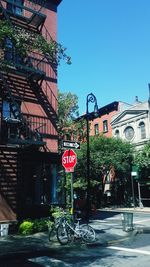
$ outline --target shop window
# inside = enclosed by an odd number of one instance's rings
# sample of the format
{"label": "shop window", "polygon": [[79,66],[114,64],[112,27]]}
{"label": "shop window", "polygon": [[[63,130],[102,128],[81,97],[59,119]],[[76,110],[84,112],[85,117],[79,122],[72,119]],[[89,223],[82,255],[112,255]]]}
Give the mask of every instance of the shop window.
{"label": "shop window", "polygon": [[139,125],[140,131],[140,135],[141,139],[145,139],[146,137],[146,131],[144,122],[141,122]]}
{"label": "shop window", "polygon": [[99,134],[99,126],[97,122],[94,126],[94,134],[97,135]]}
{"label": "shop window", "polygon": [[104,134],[106,132],[108,132],[108,122],[109,121],[105,120],[103,122],[103,130]]}

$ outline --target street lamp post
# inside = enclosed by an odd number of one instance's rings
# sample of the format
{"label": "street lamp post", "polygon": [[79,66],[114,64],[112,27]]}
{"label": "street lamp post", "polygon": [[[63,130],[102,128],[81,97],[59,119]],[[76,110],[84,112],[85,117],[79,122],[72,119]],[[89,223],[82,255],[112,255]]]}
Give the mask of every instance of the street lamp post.
{"label": "street lamp post", "polygon": [[97,100],[94,94],[92,93],[91,93],[87,95],[86,102],[86,119],[87,135],[87,208],[86,217],[87,221],[89,221],[89,217],[91,209],[90,196],[90,154],[89,137],[89,118],[90,120],[89,116],[90,112],[89,114],[89,102],[94,103],[94,113],[96,114],[98,113],[98,109]]}

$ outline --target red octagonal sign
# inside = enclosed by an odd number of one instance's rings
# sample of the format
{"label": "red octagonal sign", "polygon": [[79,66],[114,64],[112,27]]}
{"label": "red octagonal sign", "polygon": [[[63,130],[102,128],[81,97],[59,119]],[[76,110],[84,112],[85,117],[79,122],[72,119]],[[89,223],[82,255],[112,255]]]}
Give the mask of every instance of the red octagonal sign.
{"label": "red octagonal sign", "polygon": [[77,162],[77,157],[75,152],[71,149],[67,150],[63,153],[62,158],[62,166],[65,168],[66,172],[73,172],[74,170],[74,168]]}

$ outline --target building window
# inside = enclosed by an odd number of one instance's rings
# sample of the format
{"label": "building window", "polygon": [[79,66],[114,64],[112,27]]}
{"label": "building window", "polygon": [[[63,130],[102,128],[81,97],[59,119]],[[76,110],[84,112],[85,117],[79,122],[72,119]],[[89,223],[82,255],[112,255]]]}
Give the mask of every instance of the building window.
{"label": "building window", "polygon": [[7,3],[7,9],[13,13],[14,14],[21,15],[22,13],[23,8],[22,10],[23,0],[13,0],[12,3]]}
{"label": "building window", "polygon": [[124,132],[125,134],[125,138],[130,141],[130,139],[131,141],[134,136],[134,129],[130,126],[129,126],[127,127],[126,128]]}
{"label": "building window", "polygon": [[119,130],[116,130],[115,132],[115,136],[118,138],[120,135]]}
{"label": "building window", "polygon": [[104,134],[106,132],[108,132],[108,122],[109,121],[105,120],[103,122],[103,130]]}
{"label": "building window", "polygon": [[94,134],[97,135],[99,134],[99,127],[98,123],[94,125]]}
{"label": "building window", "polygon": [[146,131],[144,122],[142,122],[139,124],[140,130],[140,135],[141,139],[145,139],[146,137]]}
{"label": "building window", "polygon": [[[12,106],[10,102],[4,100],[3,103],[3,111],[2,109],[3,122],[4,128],[3,129],[7,138],[18,138],[19,136],[19,127],[18,127],[20,122],[19,118],[20,110],[20,104],[16,102],[15,110],[13,112],[14,106]],[[16,108],[17,104],[18,106],[18,111]]]}
{"label": "building window", "polygon": [[4,120],[13,119],[18,119],[20,114],[20,106],[21,104],[17,102],[16,101],[15,107],[15,109],[13,105],[11,105],[11,103],[5,100],[3,102],[3,112],[2,110],[3,114],[3,118]]}

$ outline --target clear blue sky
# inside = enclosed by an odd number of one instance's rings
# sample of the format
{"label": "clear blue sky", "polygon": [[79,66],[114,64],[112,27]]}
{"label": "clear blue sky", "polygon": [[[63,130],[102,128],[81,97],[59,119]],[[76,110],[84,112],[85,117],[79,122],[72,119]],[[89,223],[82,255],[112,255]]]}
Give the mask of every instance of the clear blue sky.
{"label": "clear blue sky", "polygon": [[[140,101],[148,100],[148,83],[150,83],[150,0],[63,0],[58,8],[58,41],[67,48],[67,53],[72,57],[72,64],[68,65],[62,62],[58,71],[58,87],[61,92],[72,92],[78,96],[78,100],[80,115],[86,112],[86,95],[92,92],[96,96],[99,108],[114,101],[123,101],[129,103],[133,103],[137,95]],[[91,112],[94,104],[90,103],[89,107]]]}

